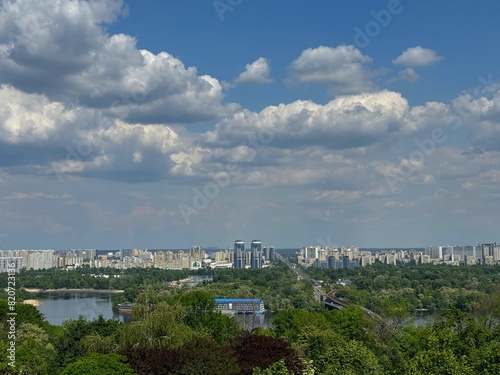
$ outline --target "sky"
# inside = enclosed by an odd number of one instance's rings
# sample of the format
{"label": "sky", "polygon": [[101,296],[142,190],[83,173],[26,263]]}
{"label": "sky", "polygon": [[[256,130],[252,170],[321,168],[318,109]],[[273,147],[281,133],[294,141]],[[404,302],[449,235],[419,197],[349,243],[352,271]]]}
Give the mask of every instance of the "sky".
{"label": "sky", "polygon": [[500,241],[500,50],[498,46],[500,2],[493,0],[474,1],[388,0],[383,1],[185,0],[151,1],[128,0],[2,0],[0,4],[0,249],[130,248],[186,248],[194,245],[228,247],[236,240],[262,240],[263,246],[298,248],[307,245],[378,247],[422,247],[432,245],[470,245]]}

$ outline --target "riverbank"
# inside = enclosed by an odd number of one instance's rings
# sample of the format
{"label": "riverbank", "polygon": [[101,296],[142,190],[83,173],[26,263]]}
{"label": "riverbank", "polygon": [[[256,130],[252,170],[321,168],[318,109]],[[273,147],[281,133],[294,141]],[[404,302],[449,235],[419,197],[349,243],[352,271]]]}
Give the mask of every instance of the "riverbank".
{"label": "riverbank", "polygon": [[104,290],[87,288],[85,289],[69,289],[65,288],[57,289],[48,289],[28,288],[21,288],[24,290],[30,293],[36,293],[67,292],[89,292],[94,293],[115,294],[119,294],[124,293],[124,290]]}
{"label": "riverbank", "polygon": [[27,300],[22,301],[24,302],[22,303],[27,304],[37,307],[40,306],[42,303],[42,301],[38,299],[31,299]]}

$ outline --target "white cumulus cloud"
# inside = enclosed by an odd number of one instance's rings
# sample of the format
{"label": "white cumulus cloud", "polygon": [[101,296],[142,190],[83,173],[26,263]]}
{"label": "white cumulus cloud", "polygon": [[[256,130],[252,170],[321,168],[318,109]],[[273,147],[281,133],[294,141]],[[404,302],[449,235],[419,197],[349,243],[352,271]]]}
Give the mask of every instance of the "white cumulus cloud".
{"label": "white cumulus cloud", "polygon": [[271,82],[272,80],[270,76],[270,66],[269,61],[265,58],[261,57],[255,61],[251,63],[246,65],[245,70],[235,79],[235,83],[242,84],[262,84]]}
{"label": "white cumulus cloud", "polygon": [[407,68],[405,69],[399,73],[399,78],[403,80],[407,81],[411,83],[417,82],[421,77],[420,76],[413,68]]}
{"label": "white cumulus cloud", "polygon": [[420,45],[415,47],[409,48],[403,52],[400,56],[393,60],[393,63],[397,65],[403,65],[409,67],[420,67],[429,65],[441,60],[443,57],[438,55],[434,50],[421,47]]}
{"label": "white cumulus cloud", "polygon": [[350,94],[364,92],[373,90],[374,86],[370,80],[372,74],[367,66],[373,61],[369,56],[363,55],[360,50],[351,45],[342,45],[335,47],[322,46],[315,48],[311,48],[304,50],[298,58],[291,63],[291,74],[290,81],[302,83],[322,83],[330,85],[331,91],[335,94]]}
{"label": "white cumulus cloud", "polygon": [[244,110],[218,123],[215,130],[206,133],[206,140],[208,144],[222,145],[233,145],[240,144],[251,138],[259,138],[271,139],[270,144],[275,147],[284,148],[291,148],[306,144],[320,144],[335,149],[345,149],[370,145],[394,134],[404,130],[406,125],[403,120],[409,109],[408,101],[398,93],[384,90],[379,92],[355,95],[340,96],[324,105],[318,104],[311,101],[296,101],[289,104],[281,104],[277,106],[269,106],[258,113]]}
{"label": "white cumulus cloud", "polygon": [[50,100],[77,102],[81,105],[98,109],[107,108],[110,113],[127,121],[145,123],[161,123],[168,122],[189,123],[219,118],[240,107],[234,104],[221,105],[223,97],[221,82],[211,76],[198,74],[196,67],[187,67],[177,58],[166,52],[154,53],[136,48],[136,38],[123,34],[109,35],[104,26],[112,22],[125,13],[125,8],[122,0],[61,0],[46,2],[31,0],[5,1],[0,5],[0,66],[3,82],[29,93],[44,93]]}

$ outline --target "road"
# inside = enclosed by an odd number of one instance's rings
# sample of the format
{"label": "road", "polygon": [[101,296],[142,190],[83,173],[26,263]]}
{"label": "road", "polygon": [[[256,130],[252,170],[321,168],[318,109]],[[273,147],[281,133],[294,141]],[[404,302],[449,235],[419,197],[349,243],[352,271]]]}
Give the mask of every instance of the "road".
{"label": "road", "polygon": [[318,286],[314,284],[313,279],[306,273],[301,270],[300,266],[298,266],[292,263],[287,259],[283,258],[280,254],[276,253],[276,258],[278,259],[287,265],[290,269],[296,273],[298,279],[303,280],[310,281],[313,285],[314,295],[316,300],[321,302],[322,301],[323,301],[326,296],[321,291]]}
{"label": "road", "polygon": [[[327,303],[331,306],[337,308],[343,308],[348,306],[350,304],[335,296],[334,290],[326,295],[321,291],[319,286],[315,284],[315,281],[306,273],[301,270],[301,267],[292,263],[287,259],[283,258],[280,254],[276,253],[276,258],[284,263],[298,275],[296,276],[300,279],[307,280],[311,282],[313,286],[314,294],[316,300],[318,301]],[[377,320],[382,321],[382,319],[379,315],[372,311],[364,307],[358,306],[364,311],[366,315],[372,318]],[[332,301],[329,303],[326,301]]]}

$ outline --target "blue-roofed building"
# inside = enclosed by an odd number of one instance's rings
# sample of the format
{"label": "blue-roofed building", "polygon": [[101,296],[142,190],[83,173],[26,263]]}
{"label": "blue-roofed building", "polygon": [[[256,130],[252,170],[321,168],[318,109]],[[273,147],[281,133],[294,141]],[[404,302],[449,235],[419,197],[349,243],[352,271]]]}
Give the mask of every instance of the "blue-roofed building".
{"label": "blue-roofed building", "polygon": [[215,301],[216,305],[216,309],[220,311],[225,314],[253,314],[260,315],[264,314],[264,304],[262,299],[252,299],[230,298],[216,298]]}

